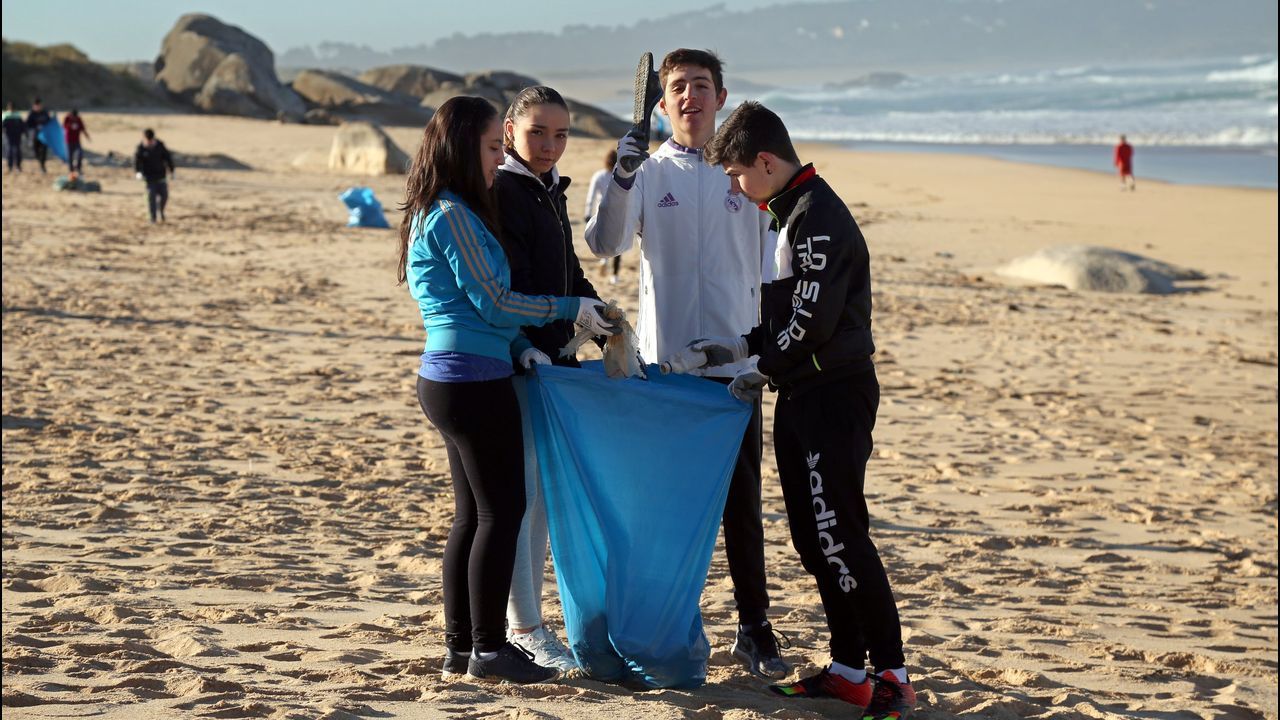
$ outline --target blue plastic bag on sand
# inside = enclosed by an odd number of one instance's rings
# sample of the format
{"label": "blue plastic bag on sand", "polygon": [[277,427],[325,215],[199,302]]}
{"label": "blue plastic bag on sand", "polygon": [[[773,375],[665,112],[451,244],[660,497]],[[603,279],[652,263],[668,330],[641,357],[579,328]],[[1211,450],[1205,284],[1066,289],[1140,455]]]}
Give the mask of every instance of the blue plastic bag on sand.
{"label": "blue plastic bag on sand", "polygon": [[347,227],[356,227],[390,228],[390,226],[383,213],[382,207],[371,189],[366,187],[351,187],[342,193],[339,198],[350,210]]}
{"label": "blue plastic bag on sand", "polygon": [[585,363],[581,369],[539,365],[528,379],[529,406],[568,641],[576,659],[590,677],[610,681],[637,679],[650,687],[691,688],[704,684],[710,647],[703,630],[699,601],[705,582],[739,446],[750,415],[750,406],[732,399],[722,384],[688,375],[661,375],[657,366],[649,366],[649,380],[607,378],[599,361]]}
{"label": "blue plastic bag on sand", "polygon": [[68,161],[68,152],[63,128],[57,120],[56,114],[51,114],[49,120],[39,128],[37,135],[41,143],[45,144],[53,154],[64,162]]}

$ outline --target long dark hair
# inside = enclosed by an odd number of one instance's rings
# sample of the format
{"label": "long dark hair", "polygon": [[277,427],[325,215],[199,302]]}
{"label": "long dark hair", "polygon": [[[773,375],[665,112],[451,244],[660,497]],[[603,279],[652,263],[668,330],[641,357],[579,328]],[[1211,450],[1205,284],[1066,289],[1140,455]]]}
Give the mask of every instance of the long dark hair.
{"label": "long dark hair", "polygon": [[405,202],[399,207],[404,213],[400,228],[398,284],[406,283],[408,254],[414,220],[425,214],[443,190],[448,189],[457,195],[469,209],[477,215],[491,232],[498,236],[497,211],[492,192],[487,186],[480,158],[480,138],[499,114],[489,101],[479,97],[459,96],[450,99],[440,106],[425,127],[423,139],[411,165],[407,178]]}

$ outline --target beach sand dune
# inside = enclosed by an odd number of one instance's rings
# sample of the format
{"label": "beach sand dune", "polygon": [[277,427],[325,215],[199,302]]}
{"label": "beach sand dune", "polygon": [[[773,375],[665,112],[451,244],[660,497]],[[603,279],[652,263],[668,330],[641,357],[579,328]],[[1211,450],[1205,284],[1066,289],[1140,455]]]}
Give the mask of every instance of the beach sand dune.
{"label": "beach sand dune", "polygon": [[[5,175],[3,187],[3,700],[5,717],[222,718],[643,718],[756,720],[849,717],[846,704],[776,698],[731,659],[734,605],[723,552],[716,550],[702,603],[713,652],[707,686],[694,691],[639,691],[580,678],[531,688],[441,681],[440,561],[453,507],[442,442],[418,409],[412,385],[423,334],[415,305],[395,281],[394,232],[348,228],[337,194],[351,184],[371,184],[397,224],[403,178],[357,179],[292,171],[298,153],[327,149],[333,130],[215,117],[89,115],[95,150],[129,153],[147,124],[176,151],[227,154],[255,168],[249,172],[179,169],[167,225],[147,225],[141,187],[127,169],[99,168],[102,194],[55,193],[39,174]],[[1117,193],[1109,176],[963,157],[854,153],[812,146],[803,150],[851,205],[872,247],[881,404],[868,485],[875,535],[897,594],[923,718],[1277,718],[1276,192],[1144,184],[1140,193]],[[1099,244],[1205,272],[1193,293],[1121,296],[1005,284],[991,270],[1015,257],[1056,244]],[[766,448],[764,508],[773,623],[791,636],[801,673],[827,662],[818,593],[791,548],[771,450]],[[570,205],[576,217],[587,180],[610,143],[574,140],[561,169],[575,178]],[[638,261],[633,251],[615,288],[585,260],[602,293],[634,312]],[[418,131],[391,131],[412,152]],[[558,603],[546,603],[552,625],[560,622]]]}

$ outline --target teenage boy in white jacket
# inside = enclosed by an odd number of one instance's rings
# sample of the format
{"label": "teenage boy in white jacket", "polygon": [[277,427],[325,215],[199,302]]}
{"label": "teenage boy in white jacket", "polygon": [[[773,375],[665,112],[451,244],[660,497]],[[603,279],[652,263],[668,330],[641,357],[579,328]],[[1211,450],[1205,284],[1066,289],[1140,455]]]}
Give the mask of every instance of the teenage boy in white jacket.
{"label": "teenage boy in white jacket", "polygon": [[[658,72],[664,94],[658,108],[670,119],[673,136],[650,156],[644,141],[630,132],[618,144],[618,162],[598,210],[586,226],[586,242],[597,257],[613,257],[628,251],[638,238],[641,255],[639,310],[636,328],[641,354],[651,362],[674,355],[693,339],[743,335],[758,323],[762,262],[776,244],[767,215],[757,211],[746,197],[732,188],[729,178],[703,161],[700,150],[716,131],[715,117],[727,98],[720,59],[709,51],[678,49],[666,55]],[[791,669],[779,656],[774,631],[766,617],[769,600],[765,586],[760,469],[762,450],[761,410],[757,401],[737,459],[723,518],[726,553],[740,622],[733,652],[755,674],[771,678],[785,677]],[[695,372],[727,383],[752,365],[750,360]]]}

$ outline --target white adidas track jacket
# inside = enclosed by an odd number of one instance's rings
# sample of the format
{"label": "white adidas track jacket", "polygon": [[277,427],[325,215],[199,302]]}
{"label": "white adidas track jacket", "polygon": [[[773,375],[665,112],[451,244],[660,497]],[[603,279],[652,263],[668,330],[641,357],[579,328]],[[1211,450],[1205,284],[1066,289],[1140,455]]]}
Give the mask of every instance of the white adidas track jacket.
{"label": "white adidas track jacket", "polygon": [[[641,255],[639,309],[636,329],[640,350],[646,362],[660,362],[695,339],[744,335],[758,323],[761,269],[766,258],[771,260],[777,237],[769,228],[771,219],[743,195],[730,193],[730,180],[719,166],[707,166],[700,153],[668,140],[639,167],[629,191],[611,178],[598,210],[588,223],[584,238],[596,257],[612,257],[626,252],[639,235]],[[754,363],[754,358],[731,365],[709,368],[700,374],[731,378]]]}

